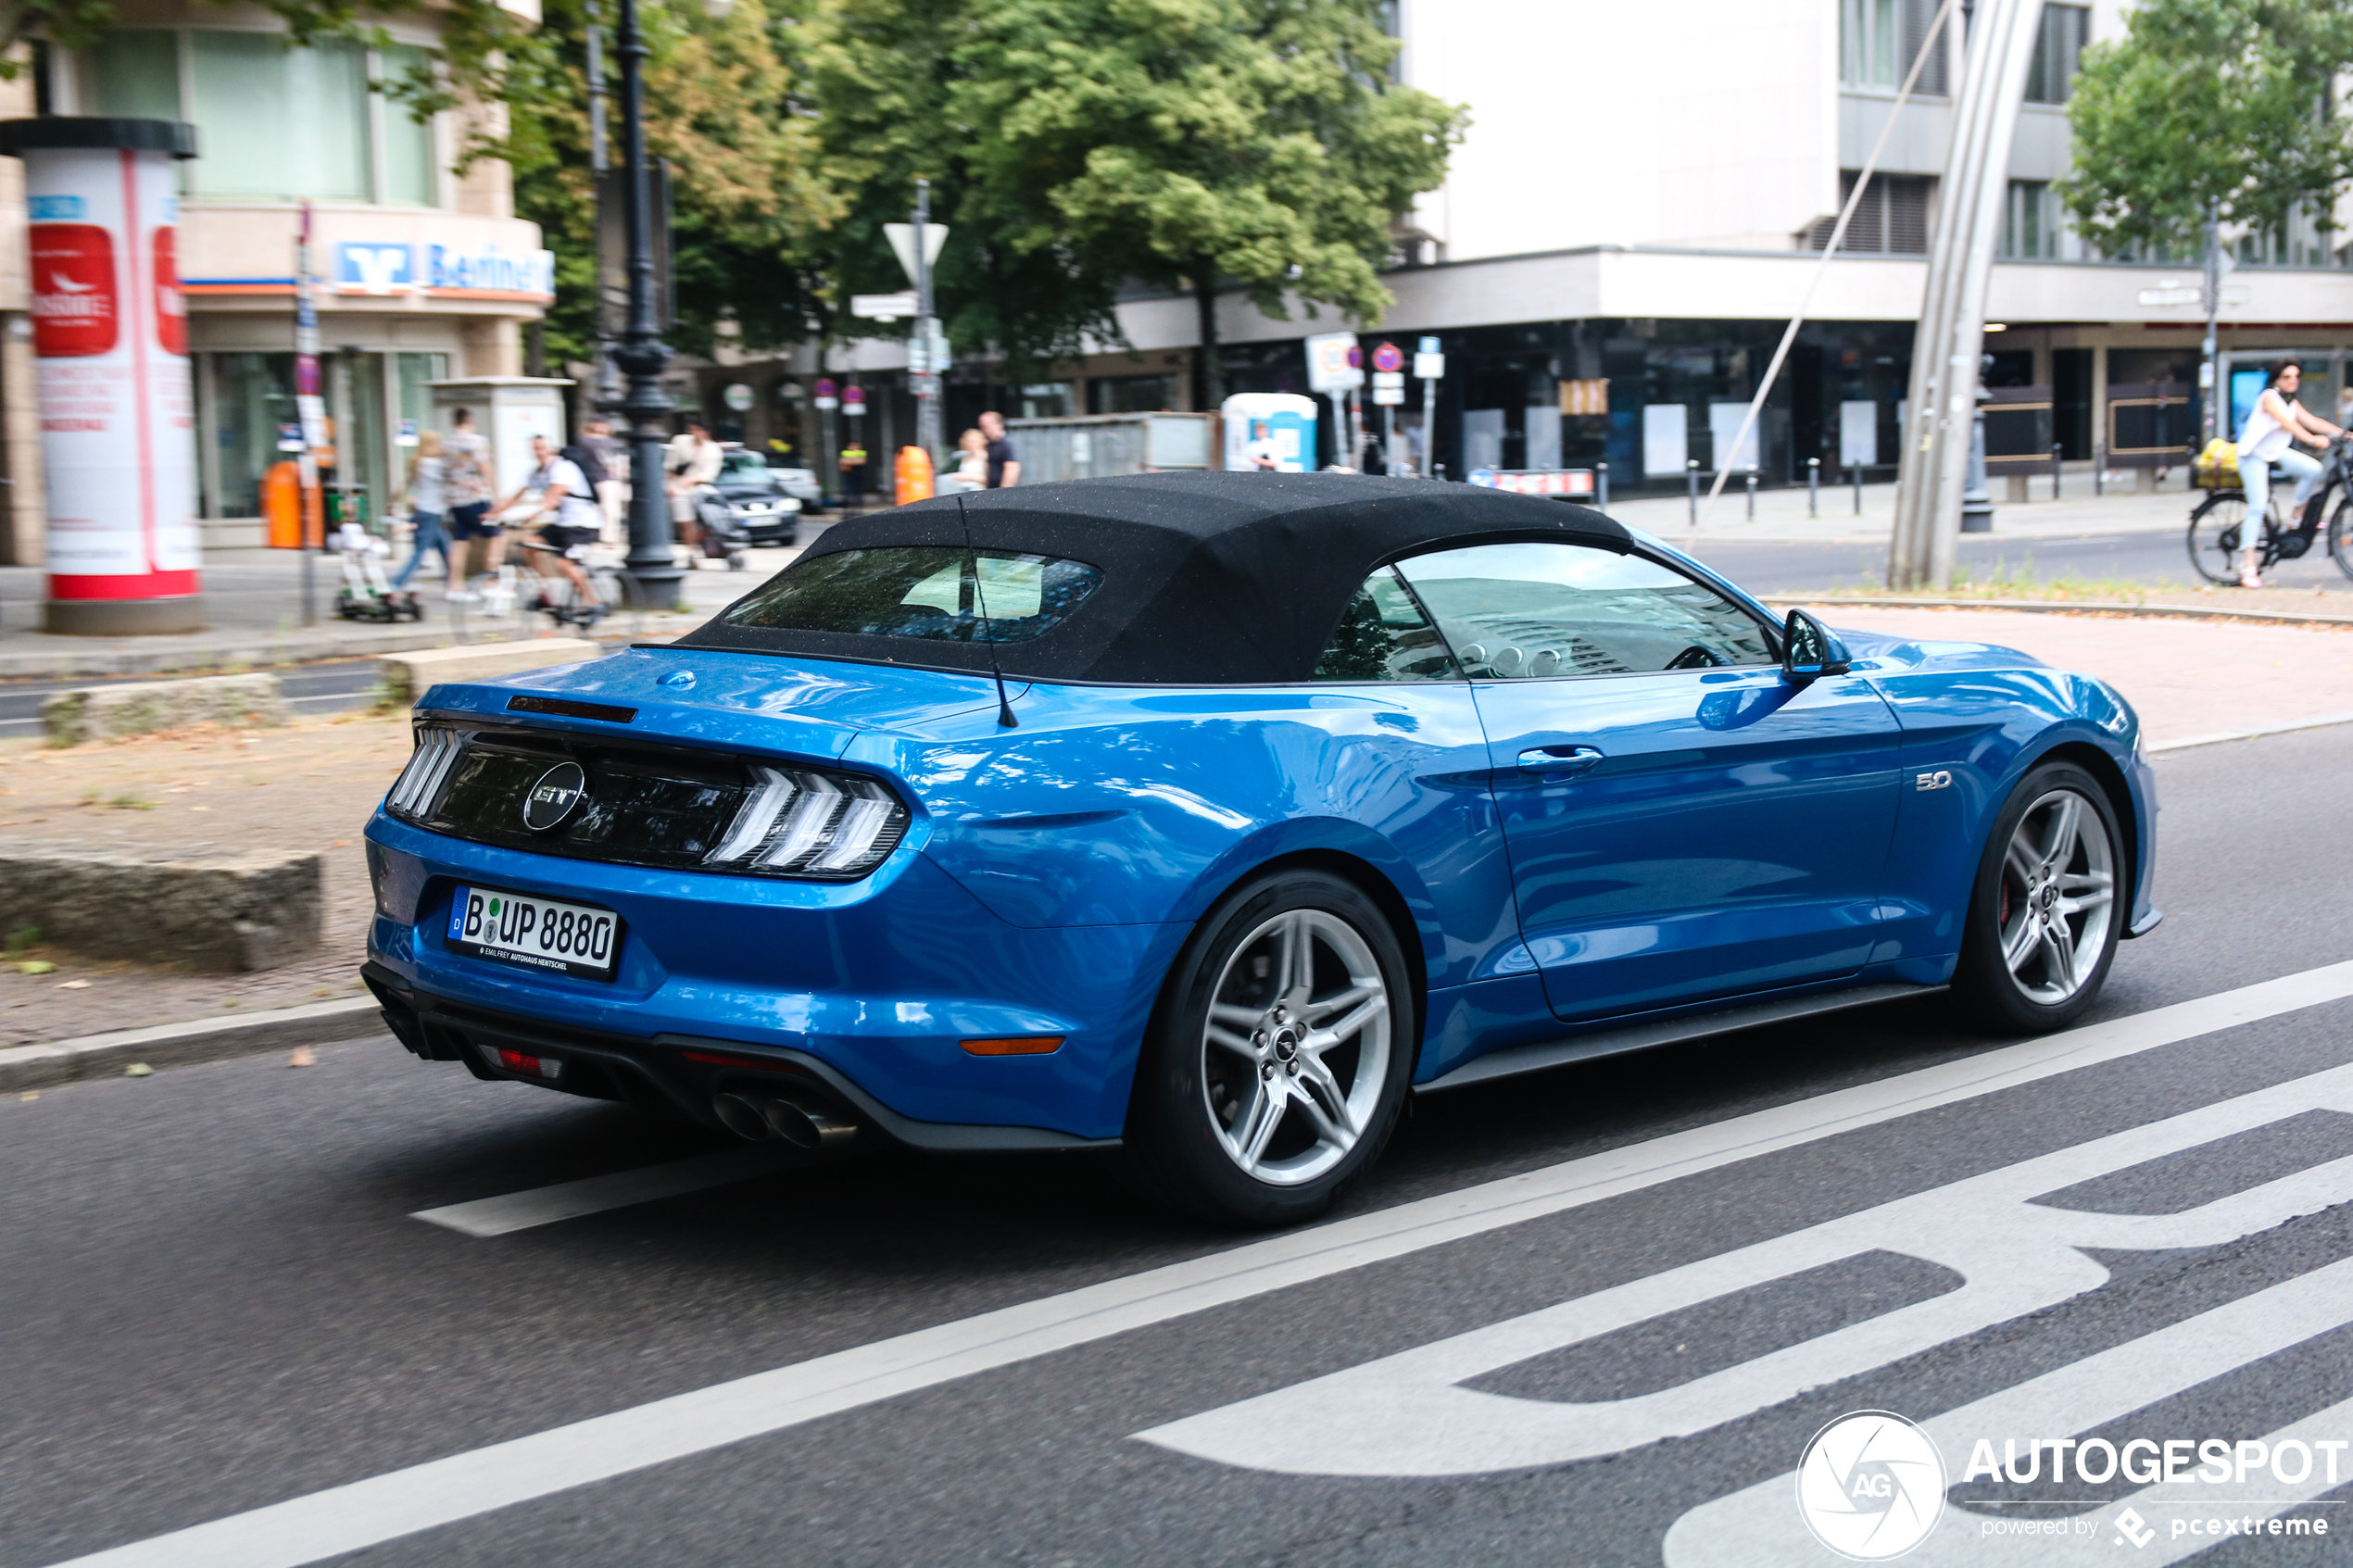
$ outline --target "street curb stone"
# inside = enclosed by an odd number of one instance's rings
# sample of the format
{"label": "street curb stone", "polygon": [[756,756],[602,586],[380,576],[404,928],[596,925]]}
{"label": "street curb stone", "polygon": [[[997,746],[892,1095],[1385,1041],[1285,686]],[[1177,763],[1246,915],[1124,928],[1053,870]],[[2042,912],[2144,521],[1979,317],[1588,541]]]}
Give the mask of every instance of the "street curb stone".
{"label": "street curb stone", "polygon": [[24,1092],[120,1074],[129,1065],[172,1066],[208,1062],[304,1046],[317,1046],[360,1038],[383,1029],[378,1006],[372,997],[348,997],[237,1017],[164,1024],[0,1049],[0,1092]]}
{"label": "street curb stone", "polygon": [[255,672],[77,688],[50,695],[43,704],[41,716],[47,741],[60,746],[209,723],[232,727],[283,725],[288,716],[282,683],[274,673]]}

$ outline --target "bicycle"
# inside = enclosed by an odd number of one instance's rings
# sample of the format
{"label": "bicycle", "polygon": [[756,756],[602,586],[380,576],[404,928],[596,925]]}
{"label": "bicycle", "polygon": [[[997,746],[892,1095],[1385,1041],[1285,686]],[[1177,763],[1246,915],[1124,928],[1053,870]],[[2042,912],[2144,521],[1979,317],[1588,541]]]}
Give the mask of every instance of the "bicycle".
{"label": "bicycle", "polygon": [[585,632],[622,606],[623,588],[618,570],[609,558],[592,554],[593,546],[577,545],[562,549],[539,539],[519,540],[522,548],[571,559],[581,567],[594,591],[597,602],[587,602],[570,576],[555,573],[539,573],[535,592],[528,597],[527,607],[532,612],[548,615],[559,632],[570,626]]}
{"label": "bicycle", "polygon": [[[2334,439],[2322,459],[2322,475],[2304,511],[2302,523],[2293,528],[2284,526],[2279,512],[2282,477],[2275,469],[2263,520],[2263,537],[2258,566],[2259,574],[2284,561],[2300,559],[2310,550],[2323,516],[2328,516],[2328,554],[2347,577],[2353,578],[2353,435]],[[2193,568],[2208,581],[2223,586],[2240,583],[2243,531],[2246,523],[2246,492],[2241,487],[2217,489],[2191,513],[2186,543]],[[2329,504],[2333,492],[2338,494],[2333,511]]]}

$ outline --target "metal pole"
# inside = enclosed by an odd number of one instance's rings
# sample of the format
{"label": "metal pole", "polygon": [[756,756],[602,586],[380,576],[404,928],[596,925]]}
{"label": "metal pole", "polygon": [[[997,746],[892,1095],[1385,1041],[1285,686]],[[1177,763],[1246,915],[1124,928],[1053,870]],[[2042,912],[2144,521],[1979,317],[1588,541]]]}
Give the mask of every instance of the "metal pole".
{"label": "metal pole", "polygon": [[931,364],[933,346],[939,333],[934,311],[932,271],[927,254],[926,232],[929,217],[929,180],[918,177],[916,201],[912,220],[918,300],[918,357],[912,361],[919,369],[912,378],[917,405],[915,444],[936,460],[942,443],[938,400],[940,367]]}
{"label": "metal pole", "polygon": [[1862,466],[1859,462],[1850,466],[1853,483],[1853,508],[1855,516],[1859,517],[1863,515],[1863,470]]}
{"label": "metal pole", "polygon": [[[606,89],[601,36],[601,8],[599,0],[586,0],[585,12],[586,83],[588,96],[593,201],[596,207],[595,232],[601,238],[604,232],[605,173],[610,169],[606,124]],[[597,287],[596,367],[589,389],[590,408],[610,414],[621,406],[622,388],[612,362],[613,342],[608,331],[609,312],[606,301],[602,257],[600,252]]]}
{"label": "metal pole", "polygon": [[1698,524],[1698,466],[1695,459],[1687,459],[1687,488],[1689,506],[1689,526],[1695,530]]}
{"label": "metal pole", "polygon": [[2095,441],[2093,447],[2093,475],[2095,498],[2104,495],[2105,451],[2103,445]]}
{"label": "metal pole", "polygon": [[2052,449],[2053,501],[2061,499],[2063,470],[2063,447],[2056,443]]}
{"label": "metal pole", "polygon": [[1808,472],[1809,519],[1818,519],[1819,489],[1821,461],[1818,458],[1810,458],[1807,461]]}
{"label": "metal pole", "polygon": [[1755,521],[1756,495],[1758,480],[1757,471],[1753,466],[1748,471],[1746,477],[1746,521]]}
{"label": "metal pole", "polygon": [[637,0],[620,0],[616,51],[620,62],[623,151],[626,171],[625,234],[628,251],[628,320],[614,359],[627,378],[623,410],[628,423],[632,483],[628,525],[630,549],[623,571],[631,604],[639,608],[668,608],[678,601],[682,573],[673,558],[673,536],[663,484],[662,448],[666,433],[659,420],[671,408],[659,379],[673,355],[661,339],[654,306],[651,198],[647,174],[643,94],[643,65],[649,52],[638,27]]}
{"label": "metal pole", "polygon": [[1606,512],[1609,505],[1609,464],[1605,459],[1597,463],[1596,475],[1597,495],[1596,499],[1597,509]]}
{"label": "metal pole", "polygon": [[2204,389],[2203,433],[2208,443],[2218,437],[2219,406],[2224,389],[2220,372],[2218,326],[2221,261],[2218,205],[2209,200],[2206,224],[2205,289],[2207,314],[2206,331],[2202,347]]}

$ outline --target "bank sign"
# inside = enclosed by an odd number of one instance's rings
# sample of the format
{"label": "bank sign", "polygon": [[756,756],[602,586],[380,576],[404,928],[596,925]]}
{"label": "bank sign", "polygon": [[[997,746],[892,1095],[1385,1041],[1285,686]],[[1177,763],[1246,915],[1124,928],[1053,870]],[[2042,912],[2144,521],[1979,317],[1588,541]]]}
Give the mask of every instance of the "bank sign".
{"label": "bank sign", "polygon": [[346,240],[335,245],[335,282],[338,293],[386,295],[422,289],[553,298],[553,256],[551,251],[509,252],[493,243],[469,246]]}

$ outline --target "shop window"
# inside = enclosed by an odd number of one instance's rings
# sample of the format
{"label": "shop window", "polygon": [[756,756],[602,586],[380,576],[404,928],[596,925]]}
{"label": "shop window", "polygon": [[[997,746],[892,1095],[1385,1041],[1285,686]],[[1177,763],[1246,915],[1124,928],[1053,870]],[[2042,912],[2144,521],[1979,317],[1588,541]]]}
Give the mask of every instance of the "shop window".
{"label": "shop window", "polygon": [[2030,66],[2024,98],[2026,102],[2055,105],[2067,103],[2088,35],[2089,7],[2045,3],[2042,8],[2037,37]]}
{"label": "shop window", "polygon": [[270,467],[285,458],[278,449],[281,428],[296,424],[292,354],[223,353],[203,356],[208,375],[217,489],[209,511],[214,517],[253,517],[260,515],[260,484]]}
{"label": "shop window", "polygon": [[[1925,44],[1938,6],[1935,0],[1841,0],[1842,82],[1847,85],[1894,89],[1899,86]],[[1947,92],[1944,46],[1941,37],[1922,69],[1914,89],[1916,95],[1944,96]]]}
{"label": "shop window", "polygon": [[1020,388],[1021,417],[1034,419],[1056,419],[1067,417],[1075,411],[1072,386],[1070,383],[1028,383]]}
{"label": "shop window", "polygon": [[1091,378],[1087,382],[1088,413],[1097,415],[1158,411],[1174,408],[1177,378],[1165,374]]}

